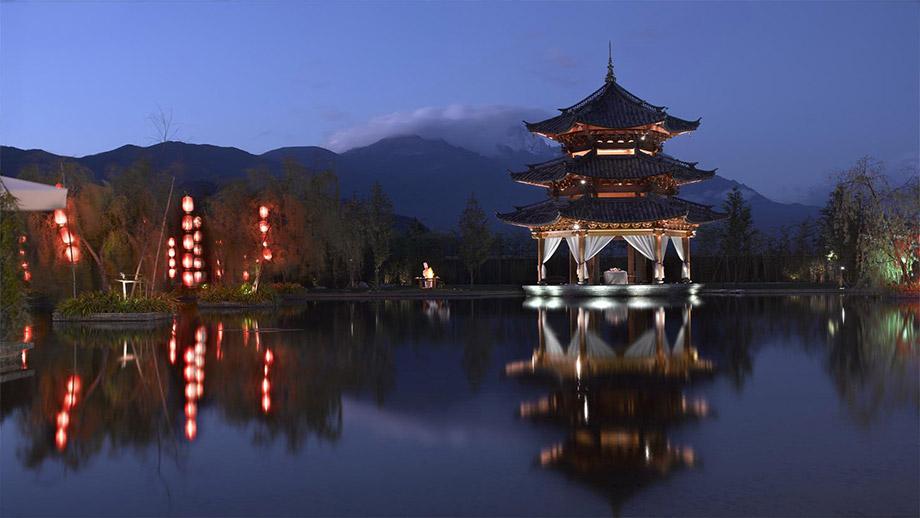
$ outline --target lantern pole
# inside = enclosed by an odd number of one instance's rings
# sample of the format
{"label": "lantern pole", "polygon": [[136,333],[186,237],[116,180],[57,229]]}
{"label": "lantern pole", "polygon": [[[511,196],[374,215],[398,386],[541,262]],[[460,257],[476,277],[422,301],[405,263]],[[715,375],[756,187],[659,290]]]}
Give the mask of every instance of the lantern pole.
{"label": "lantern pole", "polygon": [[[175,177],[173,176],[171,180],[170,188],[164,213],[161,225],[160,234],[158,239],[153,271],[150,283],[149,283],[148,287],[151,291],[155,291],[155,285],[157,278],[158,262],[160,254],[161,246],[165,230],[165,226],[174,186]],[[145,294],[147,291],[145,288]]]}
{"label": "lantern pole", "polygon": [[[68,261],[70,262],[72,277],[72,297],[76,298],[77,294],[77,290],[75,268],[75,257],[73,251],[73,236],[68,228],[68,236],[69,234],[68,245],[69,256]],[[62,177],[62,183],[66,188],[66,173],[63,167],[63,161],[60,165]],[[66,199],[65,201],[65,210],[66,208]]]}

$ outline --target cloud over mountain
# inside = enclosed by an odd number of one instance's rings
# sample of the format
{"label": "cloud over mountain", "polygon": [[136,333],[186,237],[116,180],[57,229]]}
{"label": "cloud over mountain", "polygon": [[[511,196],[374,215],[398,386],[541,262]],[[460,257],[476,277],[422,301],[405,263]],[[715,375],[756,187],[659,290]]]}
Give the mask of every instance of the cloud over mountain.
{"label": "cloud over mountain", "polygon": [[540,120],[548,115],[546,111],[513,106],[497,105],[462,105],[456,104],[442,107],[423,107],[412,111],[392,113],[373,118],[365,123],[335,132],[325,141],[325,146],[337,152],[368,145],[387,137],[409,135],[417,135],[427,138],[442,139],[452,144],[489,156],[499,153],[504,146],[515,150],[528,150],[545,147],[543,140],[533,136],[524,129],[522,120]]}

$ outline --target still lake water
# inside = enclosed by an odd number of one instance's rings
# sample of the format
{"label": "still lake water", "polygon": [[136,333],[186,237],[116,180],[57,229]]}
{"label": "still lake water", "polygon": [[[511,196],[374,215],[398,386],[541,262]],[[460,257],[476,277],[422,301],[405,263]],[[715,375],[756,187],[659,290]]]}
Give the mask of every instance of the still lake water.
{"label": "still lake water", "polygon": [[529,300],[318,302],[301,308],[249,314],[187,314],[154,330],[112,330],[54,326],[39,320],[33,330],[35,346],[19,366],[28,376],[0,384],[0,515],[697,515],[915,515],[919,514],[920,303],[837,296],[708,297],[679,300]]}

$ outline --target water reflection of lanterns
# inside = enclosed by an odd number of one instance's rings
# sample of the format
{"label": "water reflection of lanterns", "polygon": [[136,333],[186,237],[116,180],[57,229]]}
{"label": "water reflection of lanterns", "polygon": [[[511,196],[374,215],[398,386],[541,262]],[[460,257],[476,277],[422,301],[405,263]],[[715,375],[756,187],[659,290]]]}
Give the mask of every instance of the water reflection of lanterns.
{"label": "water reflection of lanterns", "polygon": [[263,378],[261,386],[261,391],[262,395],[261,404],[262,409],[265,414],[269,413],[271,406],[271,399],[270,395],[271,387],[271,383],[269,378],[270,368],[274,360],[274,356],[271,350],[267,348],[263,357]]}
{"label": "water reflection of lanterns", "polygon": [[55,444],[58,449],[62,451],[66,446],[68,438],[67,429],[71,423],[70,411],[76,406],[78,400],[78,396],[82,388],[81,378],[76,375],[72,375],[67,380],[65,386],[66,391],[65,393],[62,410],[55,415],[55,423],[56,427],[55,438]]}
{"label": "water reflection of lanterns", "polygon": [[263,220],[259,222],[259,231],[264,234],[268,232],[269,228],[269,223],[265,220]]}
{"label": "water reflection of lanterns", "polygon": [[264,248],[262,253],[263,257],[266,261],[271,261],[273,257],[273,256],[272,252],[270,248]]}
{"label": "water reflection of lanterns", "polygon": [[182,210],[188,213],[192,212],[195,206],[193,198],[189,195],[185,195],[181,200]]}

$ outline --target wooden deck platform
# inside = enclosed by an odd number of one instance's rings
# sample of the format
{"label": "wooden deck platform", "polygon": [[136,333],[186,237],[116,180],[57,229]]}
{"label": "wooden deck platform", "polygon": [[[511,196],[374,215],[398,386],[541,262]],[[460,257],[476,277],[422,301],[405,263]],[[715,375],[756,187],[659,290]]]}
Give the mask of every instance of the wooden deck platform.
{"label": "wooden deck platform", "polygon": [[593,297],[681,297],[698,294],[703,288],[704,284],[692,283],[684,284],[642,284],[620,285],[580,285],[576,284],[558,285],[524,285],[523,289],[526,296],[531,297],[561,297],[566,298]]}

